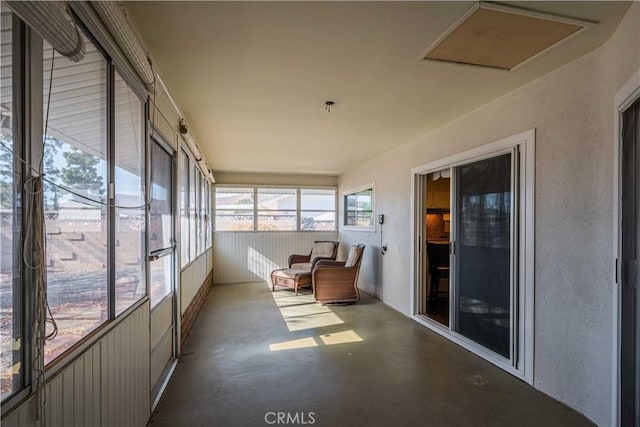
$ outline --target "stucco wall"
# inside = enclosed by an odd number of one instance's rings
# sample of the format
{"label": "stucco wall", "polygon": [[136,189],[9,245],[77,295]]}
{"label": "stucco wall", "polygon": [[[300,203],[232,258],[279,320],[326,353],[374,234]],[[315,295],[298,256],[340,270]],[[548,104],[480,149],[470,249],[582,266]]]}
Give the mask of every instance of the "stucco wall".
{"label": "stucco wall", "polygon": [[610,40],[593,52],[490,103],[340,176],[338,180],[341,192],[373,181],[376,186],[376,212],[386,214],[383,241],[389,245],[382,266],[382,281],[380,286],[378,249],[381,230],[372,233],[340,230],[340,240],[348,244],[366,242],[369,251],[360,280],[361,288],[378,294],[389,305],[409,315],[411,238],[410,227],[411,168],[536,127],[535,328],[534,386],[580,411],[599,425],[607,425],[611,423],[612,333],[613,174],[613,96],[640,66],[640,4],[636,3],[631,8]]}
{"label": "stucco wall", "polygon": [[281,185],[304,186],[337,186],[337,177],[328,175],[320,175],[274,174],[246,173],[219,172],[215,172],[216,184],[256,185]]}

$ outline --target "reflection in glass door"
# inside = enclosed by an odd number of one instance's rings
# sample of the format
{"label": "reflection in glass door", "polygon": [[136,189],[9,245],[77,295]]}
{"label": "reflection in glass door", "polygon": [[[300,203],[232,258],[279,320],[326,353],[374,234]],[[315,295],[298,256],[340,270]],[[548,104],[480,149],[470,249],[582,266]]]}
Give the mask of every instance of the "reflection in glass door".
{"label": "reflection in glass door", "polygon": [[512,332],[511,305],[513,288],[512,271],[512,170],[512,154],[508,153],[500,156],[474,162],[455,168],[455,249],[454,256],[456,289],[454,330],[466,337],[506,358],[511,358],[511,342]]}

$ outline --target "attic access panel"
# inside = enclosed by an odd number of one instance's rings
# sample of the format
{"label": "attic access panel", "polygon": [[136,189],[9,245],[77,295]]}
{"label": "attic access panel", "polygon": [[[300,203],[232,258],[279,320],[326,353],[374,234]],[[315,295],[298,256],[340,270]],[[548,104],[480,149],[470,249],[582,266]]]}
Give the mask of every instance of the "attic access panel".
{"label": "attic access panel", "polygon": [[593,23],[494,4],[481,3],[475,6],[448,31],[431,45],[422,58],[509,70],[513,69],[593,25]]}

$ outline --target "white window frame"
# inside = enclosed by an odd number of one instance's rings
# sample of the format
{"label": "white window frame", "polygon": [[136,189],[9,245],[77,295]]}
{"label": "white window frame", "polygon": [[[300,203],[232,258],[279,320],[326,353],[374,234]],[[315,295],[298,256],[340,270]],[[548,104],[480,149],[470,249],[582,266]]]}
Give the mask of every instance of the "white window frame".
{"label": "white window frame", "polygon": [[[339,221],[338,216],[339,209],[338,208],[338,189],[335,187],[297,187],[298,200],[298,204],[297,208],[298,212],[298,220],[297,231],[315,231],[317,232],[324,231],[328,232],[333,231],[337,231],[339,226],[338,221]],[[334,190],[334,210],[319,209],[315,210],[306,209],[302,209],[302,204],[303,190]],[[331,230],[302,230],[302,220],[304,212],[334,212],[334,228]]]}
{"label": "white window frame", "polygon": [[[341,229],[349,231],[355,231],[376,232],[376,197],[375,182],[374,182],[342,192],[342,206],[343,208],[340,223],[341,221]],[[372,215],[372,226],[354,226],[346,225],[347,204],[346,200],[348,196],[356,194],[366,190],[371,190],[372,194],[372,201],[371,205]]]}
{"label": "white window frame", "polygon": [[[211,223],[208,230],[204,221],[200,221],[201,214],[205,214],[205,221],[207,220],[206,215],[206,201],[202,200],[202,190],[195,193],[194,205],[191,204],[191,191],[195,186],[195,182],[199,176],[202,186],[209,186],[209,209],[212,209],[211,200],[213,185],[202,170],[191,150],[187,144],[181,142],[178,147],[181,152],[177,158],[181,161],[183,154],[188,166],[186,174],[188,178],[186,185],[187,217],[187,236],[182,236],[182,217],[181,212],[182,206],[178,206],[179,226],[180,231],[179,235],[180,271],[183,271],[211,249],[213,241],[211,236],[207,246],[206,237],[203,243],[205,248],[200,248],[200,233],[205,232],[212,233]],[[179,164],[178,180],[176,194],[177,199],[180,203],[180,188],[182,181],[184,165]],[[194,225],[195,234],[194,241],[190,241],[192,214],[195,214],[196,218]],[[182,254],[183,245],[187,244],[188,260],[185,264]],[[196,248],[195,255],[191,257],[191,247],[194,244]],[[193,164],[194,169],[192,174],[191,167]],[[211,216],[210,214],[208,220],[211,221]]]}
{"label": "white window frame", "polygon": [[[534,235],[535,218],[534,214],[535,192],[535,128],[495,141],[470,150],[419,166],[411,170],[411,201],[410,260],[411,282],[410,300],[411,316],[414,320],[493,364],[530,384],[533,384],[534,364]],[[456,332],[434,321],[419,313],[417,288],[422,284],[415,273],[417,266],[417,223],[422,217],[417,210],[420,206],[416,202],[417,178],[421,175],[446,168],[493,156],[516,146],[520,146],[521,167],[520,198],[519,211],[520,219],[519,260],[519,300],[518,345],[521,349],[517,367],[513,366],[511,362]]]}
{"label": "white window frame", "polygon": [[[260,186],[255,188],[254,208],[255,228],[256,231],[274,232],[281,231],[300,231],[300,220],[301,216],[300,207],[300,189],[294,186],[289,187],[281,186]],[[293,209],[261,209],[257,206],[259,205],[260,190],[293,190],[296,198],[296,207]],[[259,230],[260,220],[260,212],[264,213],[281,212],[293,212],[295,215],[295,228],[291,229],[269,230]]]}
{"label": "white window frame", "polygon": [[[338,188],[335,186],[311,186],[289,185],[261,185],[239,184],[228,184],[220,183],[212,185],[211,204],[212,202],[211,213],[212,222],[211,226],[215,234],[222,233],[302,233],[337,232],[339,227],[338,222]],[[257,205],[258,189],[295,189],[297,198],[297,208],[296,206],[297,222],[296,229],[292,230],[258,230]],[[254,199],[253,205],[254,225],[252,230],[217,230],[215,219],[217,215],[216,195],[218,187],[223,188],[249,188],[253,189]],[[330,230],[301,230],[301,215],[303,211],[301,208],[301,189],[333,190],[335,195],[334,210],[336,219],[334,229]]]}

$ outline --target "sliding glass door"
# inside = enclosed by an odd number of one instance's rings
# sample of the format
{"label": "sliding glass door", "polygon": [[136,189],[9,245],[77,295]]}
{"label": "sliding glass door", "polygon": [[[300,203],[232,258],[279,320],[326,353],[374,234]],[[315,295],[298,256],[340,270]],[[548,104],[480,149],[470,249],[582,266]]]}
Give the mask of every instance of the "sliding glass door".
{"label": "sliding glass door", "polygon": [[456,297],[454,301],[455,318],[454,329],[462,335],[506,358],[510,358],[511,352],[512,323],[511,316],[514,285],[512,270],[513,218],[512,204],[514,195],[513,182],[512,153],[505,154],[455,167],[454,216],[454,256]]}
{"label": "sliding glass door", "polygon": [[413,196],[412,225],[414,241],[412,304],[416,320],[483,358],[532,384],[533,378],[534,272],[535,130],[531,129],[473,149],[414,168],[412,190]]}

